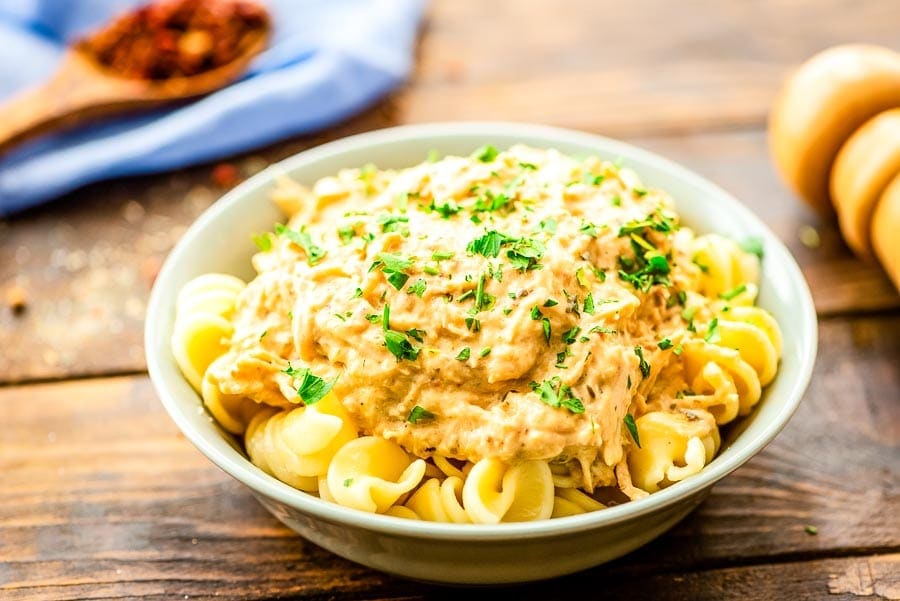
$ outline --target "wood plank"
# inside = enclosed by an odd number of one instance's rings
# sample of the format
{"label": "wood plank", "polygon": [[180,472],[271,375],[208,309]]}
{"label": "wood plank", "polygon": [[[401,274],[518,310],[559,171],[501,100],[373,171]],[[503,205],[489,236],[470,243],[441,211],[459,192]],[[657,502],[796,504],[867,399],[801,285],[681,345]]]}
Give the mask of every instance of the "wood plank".
{"label": "wood plank", "polygon": [[[264,511],[246,489],[213,466],[183,438],[161,408],[145,375],[0,388],[0,471],[5,475],[0,492],[0,590],[17,598],[143,597],[160,599],[177,593],[204,598],[219,592],[225,597],[245,599],[287,595],[385,598],[430,596],[433,590],[355,566],[301,540]],[[706,502],[673,531],[622,560],[543,587],[519,589],[523,598],[544,598],[599,582],[637,598],[738,598],[775,596],[775,585],[800,598],[821,598],[831,582],[848,599],[850,585],[888,597],[896,590],[897,556],[900,546],[900,386],[900,316],[829,319],[822,324],[822,347],[810,391],[789,426],[765,451],[716,486]],[[803,531],[808,524],[819,528],[816,537]],[[784,561],[791,565],[745,567]],[[848,554],[849,559],[825,559]]]}
{"label": "wood plank", "polygon": [[[142,345],[143,316],[151,282],[165,255],[193,219],[223,192],[211,183],[209,167],[200,167],[159,178],[137,178],[96,185],[75,193],[57,203],[0,224],[0,299],[4,288],[18,283],[27,291],[28,307],[20,316],[0,305],[0,382],[140,371],[145,367]],[[689,166],[735,194],[760,215],[791,248],[809,280],[820,315],[900,308],[900,298],[877,267],[859,262],[849,253],[833,223],[824,222],[794,200],[777,179],[767,159],[764,134],[758,130],[643,138],[629,140]],[[325,136],[273,146],[261,155],[246,156],[237,163],[246,175],[307,145],[390,122],[390,115],[381,110],[374,110]],[[803,228],[815,228],[822,243],[815,249],[802,245],[798,232]]]}
{"label": "wood plank", "polygon": [[[201,556],[193,565],[197,575],[183,578],[166,563],[138,568],[128,565],[134,581],[120,577],[124,570],[111,563],[91,573],[91,581],[78,582],[61,588],[51,583],[31,584],[7,590],[5,598],[11,601],[42,599],[68,600],[115,599],[167,600],[178,598],[197,600],[246,600],[274,598],[348,600],[370,599],[389,600],[459,599],[460,593],[473,600],[505,598],[570,601],[583,595],[586,590],[602,590],[603,598],[663,601],[683,601],[767,599],[850,601],[900,599],[900,553],[749,566],[739,566],[700,571],[639,573],[629,568],[623,562],[577,575],[521,587],[491,587],[461,590],[410,582],[361,571],[349,564],[339,566],[345,578],[335,581],[319,579],[310,573],[310,566],[290,558],[281,561],[246,564],[257,573],[228,571],[235,566]],[[41,567],[48,574],[59,574],[73,565],[50,562]],[[103,580],[105,574],[112,574],[115,568],[116,581]],[[284,561],[293,563],[291,572],[283,572]],[[276,573],[273,578],[260,578],[259,574],[271,574]]]}
{"label": "wood plank", "polygon": [[434,2],[422,39],[417,70],[410,89],[399,97],[403,121],[414,122],[461,119],[509,119],[542,122],[622,136],[763,124],[775,92],[788,71],[817,51],[836,43],[865,42],[900,48],[893,25],[900,16],[900,4],[886,0],[852,3],[845,0],[773,0],[747,3],[695,0],[687,10],[681,3],[658,0],[623,3],[588,0],[502,0],[488,3]]}

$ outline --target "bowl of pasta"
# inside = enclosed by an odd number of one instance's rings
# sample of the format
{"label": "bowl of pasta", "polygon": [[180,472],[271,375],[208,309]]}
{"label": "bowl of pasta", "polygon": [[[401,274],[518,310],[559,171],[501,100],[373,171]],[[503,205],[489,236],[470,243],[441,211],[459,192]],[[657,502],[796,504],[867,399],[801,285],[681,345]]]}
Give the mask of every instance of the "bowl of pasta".
{"label": "bowl of pasta", "polygon": [[571,573],[619,557],[665,532],[697,506],[716,482],[753,457],[783,428],[799,403],[812,371],[817,342],[815,311],[802,274],[783,244],[746,207],[703,178],[659,156],[607,138],[541,126],[505,123],[452,123],[407,126],[362,134],[311,149],[270,167],[230,191],[195,222],[172,252],[156,280],[147,313],[146,348],[150,375],[165,407],[187,438],[216,465],[245,485],[275,517],[307,539],[343,557],[390,573],[434,582],[480,584],[523,582]]}

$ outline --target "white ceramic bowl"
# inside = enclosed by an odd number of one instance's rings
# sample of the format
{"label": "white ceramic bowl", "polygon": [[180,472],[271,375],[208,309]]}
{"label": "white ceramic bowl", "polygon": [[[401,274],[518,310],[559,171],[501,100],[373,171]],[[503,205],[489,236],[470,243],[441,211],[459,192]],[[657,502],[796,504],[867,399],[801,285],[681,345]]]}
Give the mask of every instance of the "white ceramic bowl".
{"label": "white ceramic bowl", "polygon": [[[651,153],[617,141],[573,131],[525,124],[476,122],[406,126],[362,134],[313,148],[272,166],[230,191],[193,224],[168,258],[155,283],[148,309],[145,338],[149,373],[167,411],[191,442],[220,468],[250,488],[263,505],[282,522],[316,544],[346,558],[377,569],[417,579],[450,583],[507,583],[543,579],[577,571],[619,557],[657,537],[682,519],[703,500],[713,484],[756,455],[784,426],[797,407],[811,375],[817,346],[817,322],[811,297],[801,272],[785,247],[759,219],[727,193],[687,169]],[[784,331],[784,352],[779,372],[754,413],[735,428],[719,455],[700,473],[641,500],[582,515],[536,522],[492,525],[463,525],[422,522],[366,513],[327,502],[294,489],[252,466],[234,439],[224,434],[201,408],[200,399],[179,372],[170,350],[176,294],[189,279],[207,272],[226,272],[248,279],[254,276],[249,260],[254,250],[250,233],[267,231],[284,218],[268,199],[276,178],[284,173],[307,185],[344,167],[357,167],[372,162],[383,168],[410,166],[422,161],[429,151],[465,155],[487,142],[501,149],[517,143],[554,148],[572,155],[596,154],[612,160],[621,157],[650,186],[663,188],[673,196],[684,223],[699,232],[718,232],[737,239],[755,235],[764,241],[765,254],[759,303],[773,314]]]}

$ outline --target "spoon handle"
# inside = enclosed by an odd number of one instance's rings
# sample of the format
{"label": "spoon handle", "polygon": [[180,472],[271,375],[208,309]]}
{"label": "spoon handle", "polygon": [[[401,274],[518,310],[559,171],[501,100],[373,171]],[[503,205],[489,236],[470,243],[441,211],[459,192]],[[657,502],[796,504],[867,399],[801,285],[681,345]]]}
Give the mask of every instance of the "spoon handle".
{"label": "spoon handle", "polygon": [[96,70],[75,53],[70,52],[63,59],[59,68],[52,78],[39,87],[23,92],[0,107],[0,156],[16,145],[41,135],[80,124],[84,122],[128,107],[129,94],[118,79],[98,75]]}

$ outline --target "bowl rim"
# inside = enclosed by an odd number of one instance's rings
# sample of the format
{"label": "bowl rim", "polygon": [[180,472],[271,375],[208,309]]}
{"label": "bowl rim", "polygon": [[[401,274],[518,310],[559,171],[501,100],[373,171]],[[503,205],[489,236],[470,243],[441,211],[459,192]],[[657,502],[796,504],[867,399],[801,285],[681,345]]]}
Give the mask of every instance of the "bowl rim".
{"label": "bowl rim", "polygon": [[[799,267],[787,248],[762,220],[725,190],[685,167],[650,151],[610,138],[569,129],[525,123],[497,121],[452,121],[398,126],[353,135],[310,148],[271,165],[230,190],[196,219],[166,258],[152,289],[145,322],[145,351],[150,379],[165,409],[187,439],[218,467],[256,493],[264,495],[315,518],[394,536],[462,541],[483,541],[539,538],[602,528],[651,513],[701,493],[748,461],[766,446],[782,430],[796,410],[811,378],[817,349],[817,319],[811,294]],[[176,393],[167,386],[161,361],[151,344],[165,315],[163,284],[179,262],[190,260],[187,249],[191,238],[249,194],[269,184],[273,179],[302,165],[363,148],[433,137],[446,139],[457,136],[544,138],[595,147],[622,155],[640,171],[642,164],[665,171],[706,193],[750,225],[763,237],[768,259],[779,262],[786,269],[800,300],[802,342],[798,375],[782,398],[777,414],[753,439],[742,441],[742,449],[728,457],[718,456],[698,474],[637,500],[580,515],[529,522],[490,524],[454,524],[412,520],[365,512],[326,501],[292,487],[263,472],[244,458],[233,458],[221,452],[193,427],[179,406]]]}

